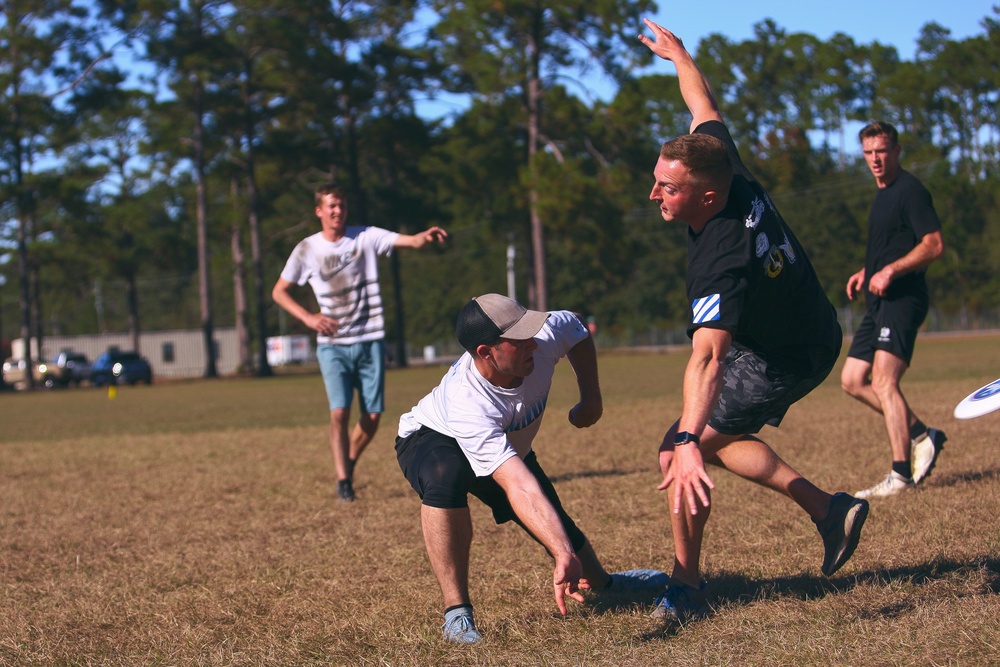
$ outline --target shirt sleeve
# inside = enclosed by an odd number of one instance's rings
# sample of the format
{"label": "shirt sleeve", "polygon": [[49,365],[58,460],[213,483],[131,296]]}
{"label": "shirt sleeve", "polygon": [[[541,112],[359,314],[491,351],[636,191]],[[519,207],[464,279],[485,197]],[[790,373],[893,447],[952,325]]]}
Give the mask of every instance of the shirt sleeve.
{"label": "shirt sleeve", "polygon": [[908,220],[918,241],[926,235],[941,230],[941,224],[933,204],[932,194],[922,184],[916,183],[912,193],[903,199],[903,205]]}
{"label": "shirt sleeve", "polygon": [[373,226],[365,227],[364,233],[367,242],[371,244],[377,255],[389,256],[395,247],[395,243],[400,234],[381,228]]}
{"label": "shirt sleeve", "polygon": [[298,243],[289,257],[280,275],[280,277],[290,283],[304,285],[308,280],[310,273],[306,269],[306,263],[305,259],[309,249],[307,241],[303,240]]}
{"label": "shirt sleeve", "polygon": [[565,311],[551,311],[548,318],[540,331],[535,337],[541,352],[547,356],[559,358],[566,356],[567,352],[590,334],[575,313]]}
{"label": "shirt sleeve", "polygon": [[695,330],[702,327],[721,329],[733,332],[737,330],[745,304],[747,291],[749,285],[744,235],[739,225],[730,221],[718,221],[706,227],[703,234],[708,236],[700,240],[700,248],[712,250],[711,257],[694,257],[688,269],[689,282],[688,287],[689,303],[687,334],[692,337]]}

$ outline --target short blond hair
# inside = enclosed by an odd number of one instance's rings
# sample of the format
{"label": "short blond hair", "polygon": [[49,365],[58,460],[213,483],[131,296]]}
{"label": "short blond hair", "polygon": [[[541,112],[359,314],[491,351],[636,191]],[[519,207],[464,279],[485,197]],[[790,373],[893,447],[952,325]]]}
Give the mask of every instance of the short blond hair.
{"label": "short blond hair", "polygon": [[679,161],[687,168],[695,184],[710,190],[715,190],[724,196],[728,196],[733,174],[733,166],[727,148],[721,140],[711,135],[696,133],[677,137],[663,144],[660,153],[661,159]]}

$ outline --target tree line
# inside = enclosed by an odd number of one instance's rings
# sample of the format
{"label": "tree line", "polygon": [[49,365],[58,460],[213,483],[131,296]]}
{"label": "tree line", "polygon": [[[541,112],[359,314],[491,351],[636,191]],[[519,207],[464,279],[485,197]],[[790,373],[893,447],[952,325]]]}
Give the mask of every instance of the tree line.
{"label": "tree line", "polygon": [[[690,120],[672,74],[647,74],[651,55],[634,37],[657,6],[648,0],[585,1],[307,0],[4,0],[0,13],[0,338],[128,330],[137,349],[142,330],[200,327],[210,350],[214,326],[238,328],[243,369],[269,375],[263,338],[302,329],[271,304],[269,292],[294,243],[317,229],[311,194],[316,184],[335,179],[349,191],[349,224],[372,224],[411,234],[436,223],[452,233],[447,248],[387,259],[382,282],[396,360],[405,364],[405,347],[451,340],[455,312],[471,296],[515,283],[518,298],[535,308],[567,308],[598,319],[603,333],[683,326],[687,305],[684,297],[685,229],[663,223],[648,197],[659,143],[687,131]],[[944,225],[947,254],[929,270],[934,306],[971,326],[995,323],[1000,302],[1000,241],[997,131],[1000,127],[1000,8],[994,8],[977,36],[956,41],[936,22],[921,28],[913,61],[881,43],[860,44],[841,32],[825,40],[762,20],[747,41],[712,33],[692,49],[714,88],[744,158],[803,242],[834,304],[845,308],[844,282],[863,262],[867,212],[875,190],[854,136],[860,124],[879,117],[901,131],[903,165],[927,183]],[[447,117],[430,119],[418,114],[419,102],[448,93],[469,101]],[[609,100],[591,99],[575,77],[602,70],[617,86]],[[204,375],[217,375],[210,353]]]}

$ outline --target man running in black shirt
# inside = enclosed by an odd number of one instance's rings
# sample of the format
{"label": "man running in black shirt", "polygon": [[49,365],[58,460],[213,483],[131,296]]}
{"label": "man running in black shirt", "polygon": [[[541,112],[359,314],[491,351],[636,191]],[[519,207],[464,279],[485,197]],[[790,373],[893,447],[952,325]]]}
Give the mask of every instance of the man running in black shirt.
{"label": "man running in black shirt", "polygon": [[822,289],[807,256],[765,192],[743,164],[708,83],[678,37],[647,19],[655,38],[638,37],[655,54],[674,63],[682,96],[693,117],[690,134],[664,143],[654,171],[655,182],[649,199],[658,202],[663,220],[688,224],[687,296],[691,304],[688,327],[693,349],[683,378],[683,406],[680,419],[669,428],[660,447],[661,491],[671,487],[671,514],[675,559],[670,583],[652,615],[678,621],[709,612],[699,565],[704,527],[710,511],[710,490],[715,487],[704,466],[711,463],[791,498],[814,519],[826,549],[821,572],[830,577],[854,554],[869,504],[844,493],[828,494],[797,473],[755,434],[766,424],[777,426],[789,407],[821,383],[836,364],[843,337],[834,309]]}
{"label": "man running in black shirt", "polygon": [[893,459],[891,470],[883,481],[855,495],[864,498],[888,497],[914,487],[929,474],[946,439],[943,431],[927,427],[913,412],[900,389],[900,381],[911,361],[917,333],[929,310],[929,298],[925,275],[925,268],[942,255],[944,248],[940,222],[933,206],[931,195],[918,179],[900,167],[898,133],[891,124],[874,121],[861,130],[859,135],[865,159],[875,179],[878,190],[869,215],[869,234],[864,267],[848,279],[846,290],[849,300],[863,290],[866,303],[865,316],[852,342],[841,376],[844,391],[883,415]]}

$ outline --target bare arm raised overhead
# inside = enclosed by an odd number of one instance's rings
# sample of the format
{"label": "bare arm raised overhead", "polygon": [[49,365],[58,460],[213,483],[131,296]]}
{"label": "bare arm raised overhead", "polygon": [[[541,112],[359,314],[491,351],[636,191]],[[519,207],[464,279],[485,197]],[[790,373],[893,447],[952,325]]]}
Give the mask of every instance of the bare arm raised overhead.
{"label": "bare arm raised overhead", "polygon": [[656,55],[674,63],[682,96],[693,118],[690,130],[693,131],[699,124],[712,120],[723,121],[714,93],[708,82],[683,44],[682,40],[668,30],[648,19],[643,19],[654,35],[653,39],[640,34],[638,39]]}

